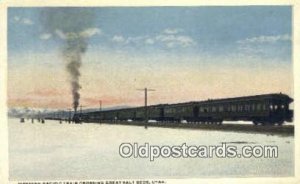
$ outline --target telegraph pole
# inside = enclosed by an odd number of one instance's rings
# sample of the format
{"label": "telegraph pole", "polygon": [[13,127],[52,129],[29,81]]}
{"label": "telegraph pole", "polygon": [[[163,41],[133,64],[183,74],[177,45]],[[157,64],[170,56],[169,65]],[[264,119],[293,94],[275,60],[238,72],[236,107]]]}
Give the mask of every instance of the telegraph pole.
{"label": "telegraph pole", "polygon": [[80,105],[80,116],[82,116],[82,107],[87,107],[85,106]]}
{"label": "telegraph pole", "polygon": [[63,115],[63,111],[60,111],[60,118],[59,123],[61,124],[62,123]]}
{"label": "telegraph pole", "polygon": [[102,109],[102,100],[99,100],[99,111],[103,110]]}
{"label": "telegraph pole", "polygon": [[143,88],[145,89],[138,89],[136,90],[143,91],[144,91],[145,97],[145,106],[144,104],[145,110],[145,128],[147,128],[148,118],[149,120],[148,113],[148,109],[147,100],[148,96],[147,98],[148,94],[148,91],[156,91],[153,89]]}
{"label": "telegraph pole", "polygon": [[67,109],[69,110],[69,116],[68,121],[70,125],[71,122],[71,109]]}
{"label": "telegraph pole", "polygon": [[79,120],[81,124],[82,118],[83,120],[82,115],[82,107],[86,107],[81,105],[80,106],[80,115],[79,113],[80,120]]}
{"label": "telegraph pole", "polygon": [[101,123],[101,118],[102,104],[102,100],[99,100],[99,123]]}

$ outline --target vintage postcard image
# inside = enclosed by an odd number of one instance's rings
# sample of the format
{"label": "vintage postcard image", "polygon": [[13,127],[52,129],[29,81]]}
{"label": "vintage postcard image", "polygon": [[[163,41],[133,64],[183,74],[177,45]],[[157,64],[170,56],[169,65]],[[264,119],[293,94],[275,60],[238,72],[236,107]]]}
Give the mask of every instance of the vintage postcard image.
{"label": "vintage postcard image", "polygon": [[92,180],[115,183],[121,178],[123,183],[170,183],[166,179],[260,178],[295,177],[294,109],[293,42],[293,5],[215,6],[201,6],[149,6],[45,7],[7,7],[7,84],[8,152],[9,181],[27,182],[32,181],[78,181]]}

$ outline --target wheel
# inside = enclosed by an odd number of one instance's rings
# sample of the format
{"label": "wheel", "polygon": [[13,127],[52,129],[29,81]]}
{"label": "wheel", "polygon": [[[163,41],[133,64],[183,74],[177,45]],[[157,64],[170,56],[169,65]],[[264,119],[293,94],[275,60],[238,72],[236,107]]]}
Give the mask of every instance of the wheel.
{"label": "wheel", "polygon": [[284,121],[279,121],[281,122],[277,122],[278,127],[279,126],[282,126],[283,122]]}
{"label": "wheel", "polygon": [[274,126],[274,122],[263,122],[262,125],[265,126]]}

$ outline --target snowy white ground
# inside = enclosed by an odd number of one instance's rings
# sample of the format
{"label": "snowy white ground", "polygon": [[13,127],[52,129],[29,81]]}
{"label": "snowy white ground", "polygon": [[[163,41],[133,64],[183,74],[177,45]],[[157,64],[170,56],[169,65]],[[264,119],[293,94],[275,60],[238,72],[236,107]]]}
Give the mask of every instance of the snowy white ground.
{"label": "snowy white ground", "polygon": [[[55,121],[48,121],[44,124],[36,123],[33,124],[29,121],[22,124],[18,119],[9,119],[9,152],[10,180],[45,180],[78,179],[101,179],[124,178],[155,178],[218,177],[274,176],[290,176],[294,174],[294,137],[290,136],[284,137],[275,135],[273,136],[260,134],[197,130],[159,128],[151,127],[145,130],[143,127],[100,124],[60,124]],[[179,145],[186,143],[189,145],[221,145],[222,142],[229,142],[238,146],[245,145],[277,145],[279,149],[279,158],[237,158],[233,159],[215,158],[183,158],[179,159],[171,158],[160,158],[151,163],[148,159],[141,158],[137,159],[132,158],[126,159],[119,156],[119,145],[124,142],[135,142],[141,144],[146,143],[160,145]],[[243,144],[238,144],[238,142],[243,142]]]}

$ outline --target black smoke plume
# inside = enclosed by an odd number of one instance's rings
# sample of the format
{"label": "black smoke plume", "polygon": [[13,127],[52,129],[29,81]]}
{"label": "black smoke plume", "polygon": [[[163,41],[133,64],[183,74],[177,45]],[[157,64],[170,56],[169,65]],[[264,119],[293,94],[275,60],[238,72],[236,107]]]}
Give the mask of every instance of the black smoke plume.
{"label": "black smoke plume", "polygon": [[65,63],[66,70],[68,71],[70,78],[70,82],[71,90],[73,98],[73,107],[76,112],[80,102],[80,90],[81,88],[79,78],[80,80],[80,68],[82,64],[82,55],[86,52],[88,44],[88,37],[85,31],[93,27],[94,17],[95,17],[92,9],[84,8],[79,8],[69,7],[67,8],[46,8],[41,10],[41,21],[45,32],[51,34],[56,37],[59,43],[63,43],[62,48],[61,46],[62,53]]}

